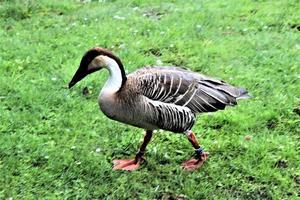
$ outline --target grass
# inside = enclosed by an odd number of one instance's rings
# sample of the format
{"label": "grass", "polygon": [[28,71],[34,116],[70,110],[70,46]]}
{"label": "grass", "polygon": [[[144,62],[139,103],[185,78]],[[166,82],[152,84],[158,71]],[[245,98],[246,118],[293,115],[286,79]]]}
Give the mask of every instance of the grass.
{"label": "grass", "polygon": [[[300,104],[300,28],[299,1],[235,0],[170,1],[166,3],[145,0],[87,1],[56,0],[52,1],[16,0],[7,1],[1,0],[0,5],[0,187],[0,199],[211,199],[299,199],[300,181],[299,135],[300,131],[300,118],[296,111]],[[112,170],[112,158],[131,157],[135,154],[142,138],[142,130],[109,120],[98,109],[97,94],[107,77],[107,72],[95,73],[84,80],[71,90],[67,90],[67,85],[75,71],[84,52],[95,45],[108,48],[121,57],[129,73],[142,66],[160,63],[186,67],[248,89],[255,98],[240,102],[239,106],[215,113],[200,115],[194,129],[202,143],[211,154],[209,160],[201,170],[194,172],[185,172],[180,167],[180,163],[193,155],[193,149],[184,136],[179,134],[157,133],[148,148],[147,161],[140,170],[131,173]],[[90,91],[87,95],[82,92],[85,87]]]}

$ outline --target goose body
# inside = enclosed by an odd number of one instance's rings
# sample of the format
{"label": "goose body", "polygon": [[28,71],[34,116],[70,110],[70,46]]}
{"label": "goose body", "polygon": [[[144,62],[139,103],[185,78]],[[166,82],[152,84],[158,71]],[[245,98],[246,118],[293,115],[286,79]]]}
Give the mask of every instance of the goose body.
{"label": "goose body", "polygon": [[229,85],[224,82],[202,75],[190,71],[175,67],[146,67],[129,74],[121,90],[112,93],[107,91],[106,87],[110,87],[108,83],[105,85],[99,97],[99,103],[101,110],[110,118],[128,124],[149,130],[161,129],[169,131],[182,133],[191,129],[195,121],[196,114],[206,112],[213,112],[224,108],[228,105],[236,105],[237,99],[247,95],[244,89],[234,87]]}
{"label": "goose body", "polygon": [[[227,106],[233,106],[237,104],[237,100],[249,97],[246,90],[242,88],[232,86],[220,80],[213,78],[181,68],[170,66],[160,67],[148,67],[142,68],[126,76],[120,59],[107,50],[98,47],[90,50],[83,56],[80,66],[69,85],[71,87],[88,74],[103,68],[108,69],[110,75],[99,95],[98,101],[101,111],[108,117],[114,120],[127,124],[142,128],[152,135],[152,130],[161,129],[177,133],[186,133],[194,147],[196,141],[191,135],[191,129],[195,122],[196,115],[200,113],[211,112],[224,109]],[[135,159],[135,165],[139,161]]]}
{"label": "goose body", "polygon": [[183,132],[188,129],[193,125],[195,118],[195,114],[187,107],[156,100],[145,95],[148,91],[143,85],[143,76],[138,76],[134,73],[129,75],[125,84],[123,85],[121,90],[115,93],[106,93],[105,86],[100,93],[98,101],[100,108],[105,115],[110,118],[126,124],[128,124],[148,130],[162,129],[175,132]]}

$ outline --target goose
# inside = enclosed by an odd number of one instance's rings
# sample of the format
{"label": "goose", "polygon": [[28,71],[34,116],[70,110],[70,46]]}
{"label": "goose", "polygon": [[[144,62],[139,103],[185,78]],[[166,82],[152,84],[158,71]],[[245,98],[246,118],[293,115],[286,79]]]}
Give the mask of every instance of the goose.
{"label": "goose", "polygon": [[109,77],[102,89],[98,98],[98,103],[102,112],[110,119],[144,129],[145,133],[144,139],[137,153],[133,159],[129,159],[113,160],[113,170],[125,170],[132,171],[139,168],[146,150],[146,148],[152,137],[154,131],[160,129],[176,133],[180,133],[184,134],[192,145],[195,151],[195,157],[182,163],[182,167],[187,170],[195,170],[201,167],[208,157],[209,153],[205,151],[196,138],[195,134],[192,130],[197,114],[222,110],[227,106],[233,106],[237,104],[237,100],[251,97],[245,89],[227,84],[223,81],[200,74],[186,69],[173,66],[161,66],[145,67],[126,75],[123,65],[119,57],[118,57],[108,50],[100,47],[95,47],[90,49],[83,55],[78,69],[69,83],[69,88],[71,88],[78,82],[91,73],[104,69],[109,70]]}

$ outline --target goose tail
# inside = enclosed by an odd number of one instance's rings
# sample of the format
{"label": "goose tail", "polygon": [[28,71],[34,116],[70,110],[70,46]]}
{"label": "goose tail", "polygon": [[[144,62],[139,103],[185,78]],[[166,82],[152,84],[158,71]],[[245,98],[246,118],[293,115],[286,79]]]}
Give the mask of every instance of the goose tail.
{"label": "goose tail", "polygon": [[246,99],[252,98],[252,97],[248,92],[246,89],[242,88],[238,88],[239,94],[236,98],[237,100]]}

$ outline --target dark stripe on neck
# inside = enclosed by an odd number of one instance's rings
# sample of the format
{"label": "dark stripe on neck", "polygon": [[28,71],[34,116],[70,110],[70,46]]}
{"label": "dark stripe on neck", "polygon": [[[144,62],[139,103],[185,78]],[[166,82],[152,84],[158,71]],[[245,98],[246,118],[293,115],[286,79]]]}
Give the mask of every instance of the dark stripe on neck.
{"label": "dark stripe on neck", "polygon": [[114,60],[115,60],[118,65],[119,68],[121,72],[122,78],[122,82],[121,86],[119,90],[121,90],[127,79],[126,73],[125,72],[124,67],[120,59],[116,56],[112,54],[110,55],[106,55],[109,57]]}

